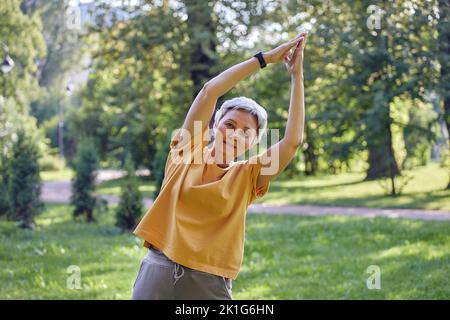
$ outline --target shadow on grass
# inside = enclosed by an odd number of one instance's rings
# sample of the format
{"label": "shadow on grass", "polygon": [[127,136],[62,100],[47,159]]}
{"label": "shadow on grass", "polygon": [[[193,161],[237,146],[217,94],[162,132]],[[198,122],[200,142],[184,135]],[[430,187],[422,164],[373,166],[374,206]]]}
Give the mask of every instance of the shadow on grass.
{"label": "shadow on grass", "polygon": [[[247,216],[245,255],[241,271],[233,284],[233,299],[372,299],[379,298],[409,299],[413,298],[448,299],[450,246],[450,222],[427,222],[418,220],[344,217],[333,216],[323,217],[305,217],[289,215],[275,215],[252,214]],[[41,219],[54,219],[55,223],[40,224],[36,231],[20,230],[5,222],[0,222],[0,298],[39,299],[129,299],[140,261],[147,252],[131,233],[122,234],[109,222],[90,224],[72,221],[68,206],[52,206]],[[366,270],[369,265],[380,265],[382,290],[369,290],[366,286],[367,277]],[[68,275],[67,268],[72,265],[79,266],[81,273],[81,290],[71,290],[67,288]],[[57,220],[58,214],[66,218]]]}
{"label": "shadow on grass", "polygon": [[[248,217],[247,240],[243,268],[235,284],[235,298],[252,299],[374,299],[449,298],[448,288],[450,284],[448,277],[450,252],[449,222],[428,222],[409,220],[400,220],[333,217],[308,217],[252,215]],[[382,290],[370,290],[366,287],[367,269],[369,265],[379,265],[382,273]],[[412,255],[407,248],[400,250],[396,257],[383,256],[384,251],[406,244],[415,250]],[[440,259],[428,256],[433,247]]]}
{"label": "shadow on grass", "polygon": [[[449,191],[434,191],[430,192],[411,192],[400,195],[396,198],[388,195],[369,195],[362,197],[351,199],[351,206],[389,208],[401,208],[405,209],[418,208],[427,208],[431,210],[443,210],[439,207],[433,207],[432,204],[437,203],[439,204],[438,200],[448,199],[449,195]],[[320,200],[331,205],[340,205],[345,206],[349,205],[348,199],[339,199],[322,197]],[[319,204],[317,201],[310,204]],[[402,202],[394,202],[398,200]]]}
{"label": "shadow on grass", "polygon": [[[95,223],[89,224],[73,221],[68,206],[51,205],[46,213],[37,220],[42,222],[34,231],[16,229],[13,223],[2,223],[0,229],[7,232],[2,232],[0,238],[0,286],[1,298],[39,299],[129,299],[131,295],[131,289],[144,253],[141,242],[136,242],[134,235],[130,233],[122,233],[110,223]],[[81,288],[77,290],[68,289],[67,282],[71,274],[67,272],[70,266],[79,267],[81,278]],[[57,215],[62,215],[62,219],[55,219]],[[54,222],[49,221],[54,218]]]}

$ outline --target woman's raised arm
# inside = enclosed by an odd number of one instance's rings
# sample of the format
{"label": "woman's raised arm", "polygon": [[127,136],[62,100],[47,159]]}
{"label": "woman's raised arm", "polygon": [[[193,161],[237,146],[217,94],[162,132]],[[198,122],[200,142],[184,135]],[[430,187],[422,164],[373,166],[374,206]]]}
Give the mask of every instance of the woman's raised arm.
{"label": "woman's raised arm", "polygon": [[286,167],[294,157],[303,140],[304,120],[305,117],[304,102],[303,67],[303,50],[306,43],[307,34],[303,33],[291,58],[286,55],[284,59],[287,69],[291,76],[291,98],[287,123],[284,137],[277,143],[272,146],[262,153],[261,158],[262,163],[269,166],[261,171],[257,179],[257,189],[262,188],[268,184],[272,180],[276,178]]}
{"label": "woman's raised arm", "polygon": [[[197,95],[189,110],[181,129],[188,130],[192,138],[195,134],[195,122],[200,121],[202,131],[206,129],[213,114],[215,105],[219,97],[225,94],[239,82],[261,68],[256,57],[252,57],[244,61],[229,68],[205,83],[203,87]],[[305,33],[301,33],[291,40],[286,42],[267,52],[263,53],[263,57],[267,64],[280,62],[288,55],[290,51],[298,42]]]}

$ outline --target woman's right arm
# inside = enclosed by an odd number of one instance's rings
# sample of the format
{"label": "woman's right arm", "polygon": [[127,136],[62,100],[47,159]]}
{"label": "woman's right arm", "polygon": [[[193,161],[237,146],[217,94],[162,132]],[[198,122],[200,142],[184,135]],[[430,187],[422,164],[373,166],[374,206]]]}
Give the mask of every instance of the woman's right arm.
{"label": "woman's right arm", "polygon": [[[192,138],[197,131],[194,131],[196,125],[198,126],[196,130],[202,130],[206,129],[214,111],[218,98],[225,94],[241,80],[258,70],[260,67],[257,58],[254,57],[235,65],[224,71],[217,76],[205,83],[192,104],[187,115],[182,128],[188,130]],[[267,63],[270,63],[270,59],[264,53],[263,55]]]}
{"label": "woman's right arm", "polygon": [[[225,94],[239,82],[261,68],[256,57],[252,57],[244,61],[229,68],[221,73],[217,76],[205,83],[192,104],[185,119],[182,129],[188,130],[192,138],[201,128],[202,132],[206,129],[213,114],[218,98]],[[303,33],[298,35],[293,39],[282,44],[267,52],[262,54],[267,64],[281,62],[303,35]]]}
{"label": "woman's right arm", "polygon": [[188,130],[192,138],[200,129],[202,133],[206,129],[214,111],[215,106],[218,99],[217,97],[208,92],[206,83],[199,92],[193,102],[190,108],[181,129]]}

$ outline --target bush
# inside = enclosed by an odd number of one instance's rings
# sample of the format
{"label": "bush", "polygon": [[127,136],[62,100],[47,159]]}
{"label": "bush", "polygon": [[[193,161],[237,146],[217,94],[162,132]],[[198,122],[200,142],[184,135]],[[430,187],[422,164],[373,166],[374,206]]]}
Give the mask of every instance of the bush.
{"label": "bush", "polygon": [[59,171],[63,170],[66,166],[65,161],[64,159],[60,159],[58,155],[56,154],[46,154],[39,160],[40,167],[42,171]]}
{"label": "bush", "polygon": [[39,162],[40,155],[37,147],[31,138],[27,136],[24,130],[17,131],[17,140],[12,148],[12,153],[7,174],[8,180],[9,216],[12,220],[16,220],[20,222],[19,226],[23,228],[33,228],[34,224],[34,217],[44,209],[44,205],[40,202],[41,184]]}
{"label": "bush", "polygon": [[128,155],[125,162],[125,168],[127,172],[127,176],[125,184],[122,187],[122,191],[120,201],[116,213],[116,225],[124,231],[130,230],[134,229],[138,222],[142,214],[143,210],[143,200],[141,192],[139,190],[135,174],[135,170],[131,156]]}
{"label": "bush", "polygon": [[82,138],[79,143],[77,153],[74,160],[73,165],[76,174],[72,180],[72,185],[71,204],[75,207],[73,212],[74,218],[84,216],[87,222],[94,222],[94,211],[96,204],[96,199],[94,195],[95,189],[96,172],[98,168],[98,156],[92,138]]}
{"label": "bush", "polygon": [[154,200],[159,195],[162,184],[164,180],[165,174],[165,167],[168,155],[170,150],[170,145],[171,135],[170,133],[165,136],[163,146],[156,153],[151,172],[154,179],[156,183],[156,189],[153,194]]}

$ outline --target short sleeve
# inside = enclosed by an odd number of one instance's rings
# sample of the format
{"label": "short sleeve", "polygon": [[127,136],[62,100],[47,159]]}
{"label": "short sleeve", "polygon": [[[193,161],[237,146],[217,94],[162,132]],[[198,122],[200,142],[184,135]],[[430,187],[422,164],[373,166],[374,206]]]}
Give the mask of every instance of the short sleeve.
{"label": "short sleeve", "polygon": [[[177,129],[172,136],[169,146],[170,148],[165,167],[165,176],[169,176],[175,167],[180,164],[189,164],[193,162],[195,154],[202,154],[201,152],[208,142],[209,134],[209,129],[207,125],[206,127],[201,130],[194,130],[194,135],[192,136],[189,131],[181,129]],[[197,158],[199,157],[195,157],[196,161],[198,161]]]}
{"label": "short sleeve", "polygon": [[193,151],[197,146],[204,146],[207,138],[207,134],[209,131],[208,126],[200,130],[195,129],[193,135],[187,130],[180,128],[175,131],[170,141],[170,152],[174,151],[179,152]]}
{"label": "short sleeve", "polygon": [[261,155],[256,155],[251,157],[248,161],[250,176],[251,190],[250,195],[250,199],[249,203],[250,203],[254,202],[257,198],[261,198],[262,197],[266,194],[269,189],[270,185],[270,182],[268,182],[262,186],[261,185],[258,189],[257,186],[257,181],[259,176],[261,172],[261,168],[263,165],[261,162]]}

